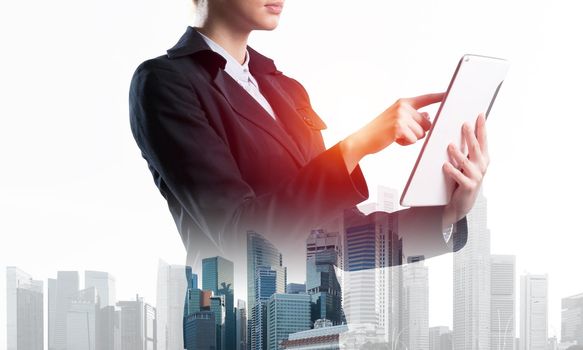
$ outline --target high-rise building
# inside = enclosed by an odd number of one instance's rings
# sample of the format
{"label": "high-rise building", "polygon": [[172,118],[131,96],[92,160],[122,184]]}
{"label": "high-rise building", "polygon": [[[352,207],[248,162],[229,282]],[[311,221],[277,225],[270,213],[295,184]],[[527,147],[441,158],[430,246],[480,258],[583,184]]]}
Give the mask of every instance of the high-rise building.
{"label": "high-rise building", "polygon": [[48,342],[47,340],[49,350],[55,349],[55,325],[57,298],[57,279],[48,278],[47,289],[47,308],[48,313],[47,317],[48,321]]}
{"label": "high-rise building", "polygon": [[[276,292],[283,293],[287,282],[286,271],[282,264],[282,256],[279,250],[270,242],[260,234],[252,231],[247,231],[247,296],[248,300],[247,304],[248,316],[248,335],[247,340],[248,348],[254,350],[258,349],[262,350],[263,337],[265,329],[263,317],[265,304],[255,308],[256,300],[267,301],[271,294]],[[265,298],[265,294],[259,296],[255,295],[257,290],[267,293],[267,275],[269,270],[274,270],[273,275],[274,291]],[[257,286],[258,269],[265,272],[266,276],[259,281],[263,285]],[[262,317],[256,320],[257,315]],[[257,330],[256,326],[262,326]]]}
{"label": "high-rise building", "polygon": [[270,242],[260,234],[252,231],[247,231],[247,286],[248,310],[252,310],[255,304],[255,272],[257,267],[262,266],[282,266],[282,255],[278,249]]}
{"label": "high-rise building", "polygon": [[116,302],[116,298],[115,279],[112,275],[106,272],[96,271],[85,271],[85,288],[93,287],[97,290],[97,294],[99,299],[100,305],[102,308],[108,306],[115,306]]}
{"label": "high-rise building", "polygon": [[306,241],[307,259],[307,274],[306,289],[312,300],[312,322],[321,319],[326,319],[331,321],[335,325],[341,324],[346,322],[342,308],[342,291],[337,271],[342,271],[337,268],[341,265],[342,255],[341,237],[339,232],[329,232],[322,229],[318,230],[312,230]]}
{"label": "high-rise building", "polygon": [[377,288],[377,273],[376,269],[380,268],[379,253],[380,238],[377,236],[376,225],[365,218],[356,217],[347,212],[345,216],[345,243],[344,266],[345,270],[344,283],[344,311],[349,324],[377,324],[377,303],[378,299]]}
{"label": "high-rise building", "polygon": [[246,305],[245,301],[239,299],[237,302],[237,307],[235,311],[236,317],[236,324],[235,347],[236,350],[247,350],[247,314]]}
{"label": "high-rise building", "polygon": [[520,314],[520,350],[545,350],[547,345],[548,331],[548,280],[547,275],[532,275],[528,274],[521,277]]}
{"label": "high-rise building", "polygon": [[453,339],[455,349],[476,350],[490,350],[490,344],[490,253],[490,232],[487,226],[487,200],[480,194],[473,208],[467,216],[468,232],[468,238],[465,247],[454,254],[453,301]]}
{"label": "high-rise building", "polygon": [[97,340],[97,349],[102,350],[121,350],[121,310],[116,306],[107,306],[100,309],[97,317],[98,325],[97,329],[98,333]]}
{"label": "high-rise building", "polygon": [[225,349],[234,349],[236,332],[235,325],[234,300],[234,267],[233,262],[222,257],[217,256],[208,258],[202,259],[202,289],[212,291],[216,296],[223,295],[225,305],[225,322],[223,331],[225,340],[222,344]]}
{"label": "high-rise building", "polygon": [[186,307],[185,303],[188,284],[188,277],[193,275],[191,268],[183,265],[169,265],[160,259],[158,268],[156,306],[157,314],[156,330],[157,340],[157,346],[158,350],[183,350],[183,319]]}
{"label": "high-rise building", "polygon": [[199,288],[198,283],[198,275],[192,272],[192,269],[188,269],[186,270],[187,276],[187,287],[190,289],[197,289]]}
{"label": "high-rise building", "polygon": [[210,309],[214,314],[216,333],[215,339],[216,349],[219,350],[226,350],[230,349],[226,346],[226,333],[225,328],[226,318],[225,295],[218,295],[210,297]]}
{"label": "high-rise building", "polygon": [[306,292],[306,284],[294,283],[288,283],[286,287],[286,293],[291,294],[305,294]]}
{"label": "high-rise building", "polygon": [[251,333],[251,350],[264,350],[267,346],[267,303],[272,295],[276,293],[283,293],[285,288],[285,269],[280,266],[257,266],[255,273],[255,300],[254,307],[252,311],[252,322],[250,323]]}
{"label": "high-rise building", "polygon": [[280,342],[287,339],[289,334],[298,332],[310,329],[311,322],[310,307],[310,296],[306,294],[273,294],[270,298],[267,304],[267,350],[276,350],[280,349]]}
{"label": "high-rise building", "polygon": [[343,268],[343,260],[342,235],[337,231],[332,231],[325,229],[315,229],[317,230],[312,230],[306,240],[306,260],[314,259],[319,252],[334,250],[336,257],[336,266],[341,269]]}
{"label": "high-rise building", "polygon": [[200,311],[198,312],[194,312],[185,317],[184,324],[184,332],[185,350],[216,350],[216,334],[215,313],[211,311]]}
{"label": "high-rise building", "polygon": [[16,267],[7,267],[6,271],[7,305],[7,350],[44,350],[43,341],[43,285],[42,281],[33,280],[28,274]]}
{"label": "high-rise building", "polygon": [[77,271],[58,271],[57,276],[56,283],[49,280],[49,313],[48,317],[49,323],[49,350],[67,350],[67,314],[70,308],[72,301],[76,298],[79,291],[79,275]]}
{"label": "high-rise building", "polygon": [[145,328],[144,326],[145,332],[145,345],[144,350],[157,350],[157,333],[156,335],[157,330],[156,323],[157,321],[156,308],[149,304],[144,303],[144,316]]}
{"label": "high-rise building", "polygon": [[216,257],[203,258],[202,263],[202,290],[211,290],[216,295],[220,294],[227,290],[233,292],[234,269],[233,262],[217,255]]}
{"label": "high-rise building", "polygon": [[438,326],[429,328],[429,350],[452,350],[452,332],[449,327],[443,326]]}
{"label": "high-rise building", "polygon": [[[202,299],[201,300],[202,294],[201,295],[202,290],[198,288],[198,275],[192,272],[190,268],[186,268],[185,271],[186,272],[187,286],[186,299],[184,307],[184,317],[185,317],[193,313],[202,311],[201,307]],[[212,291],[207,291],[210,292],[212,295]]]}
{"label": "high-rise building", "polygon": [[375,329],[374,332],[364,332],[368,334],[383,334],[385,341],[390,343],[398,342],[398,338],[402,332],[400,315],[402,282],[401,269],[395,266],[402,264],[402,242],[397,233],[397,224],[394,216],[389,216],[383,213],[364,215],[348,209],[344,214],[344,264],[343,289],[344,313],[349,324],[360,324],[367,329]]}
{"label": "high-rise building", "polygon": [[201,290],[197,288],[188,288],[186,305],[186,309],[185,316],[187,316],[193,313],[203,311],[201,306],[202,302],[202,290]]}
{"label": "high-rise building", "polygon": [[429,317],[428,310],[429,306],[428,295],[428,270],[421,257],[415,258],[409,257],[407,265],[403,266],[403,287],[401,303],[402,317],[402,341],[408,349],[429,350]]}
{"label": "high-rise building", "polygon": [[[157,350],[157,342],[156,309],[152,306],[144,302],[143,298],[136,295],[136,300],[126,301],[119,301],[116,305],[120,308],[121,338],[121,350]],[[180,349],[184,349],[183,344]]]}
{"label": "high-rise building", "polygon": [[97,348],[98,324],[98,318],[100,307],[96,289],[93,286],[80,291],[72,298],[67,312],[66,327],[67,340],[66,338],[67,349],[84,350],[94,350]]}
{"label": "high-rise building", "polygon": [[561,317],[562,320],[561,325],[561,342],[577,342],[577,344],[583,345],[583,293],[579,294],[562,299],[561,308],[562,306]]}
{"label": "high-rise building", "polygon": [[514,350],[514,340],[516,335],[515,328],[516,319],[515,316],[515,281],[515,256],[509,255],[491,255],[491,274],[490,283],[491,291],[490,295],[491,313],[491,325],[490,329],[491,333],[491,340],[490,344],[492,350]]}

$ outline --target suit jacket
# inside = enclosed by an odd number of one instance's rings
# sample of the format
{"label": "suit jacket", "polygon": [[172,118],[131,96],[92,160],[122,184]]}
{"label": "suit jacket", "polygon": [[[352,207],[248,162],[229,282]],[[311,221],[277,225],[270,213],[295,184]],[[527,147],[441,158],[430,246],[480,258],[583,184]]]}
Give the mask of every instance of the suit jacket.
{"label": "suit jacket", "polygon": [[[130,91],[130,118],[133,135],[148,165],[157,186],[167,202],[187,251],[187,264],[196,264],[202,258],[216,254],[230,256],[245,252],[246,232],[253,231],[262,234],[281,249],[292,248],[304,252],[305,237],[311,230],[347,212],[351,215],[362,216],[354,206],[368,198],[368,189],[360,167],[349,174],[337,144],[326,150],[320,132],[327,126],[312,108],[306,91],[301,84],[278,71],[273,61],[249,47],[250,70],[257,81],[261,92],[270,103],[277,117],[277,122],[234,80],[224,70],[225,60],[209,48],[195,28],[189,27],[175,46],[162,56],[143,62],[133,74]],[[430,230],[410,235],[427,257],[452,250],[443,240],[441,230],[441,211],[437,208],[421,208],[401,212],[404,227],[420,218]],[[416,220],[404,219],[415,216]]]}

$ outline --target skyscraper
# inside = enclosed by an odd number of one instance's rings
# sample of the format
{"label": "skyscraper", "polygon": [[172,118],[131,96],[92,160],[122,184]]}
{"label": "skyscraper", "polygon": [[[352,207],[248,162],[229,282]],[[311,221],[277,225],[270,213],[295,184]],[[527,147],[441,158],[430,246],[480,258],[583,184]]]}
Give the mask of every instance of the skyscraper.
{"label": "skyscraper", "polygon": [[236,315],[236,333],[235,350],[247,350],[247,312],[246,305],[245,301],[239,299],[237,302]]}
{"label": "skyscraper", "polygon": [[345,323],[345,320],[342,308],[342,294],[341,285],[337,273],[338,269],[341,265],[342,255],[341,237],[339,232],[327,232],[322,229],[320,230],[312,230],[306,241],[307,263],[307,274],[306,291],[311,295],[312,301],[312,322],[321,319],[326,319],[331,321],[335,325]]}
{"label": "skyscraper", "polygon": [[325,229],[315,229],[317,230],[312,230],[306,240],[306,259],[309,260],[316,257],[317,253],[322,251],[333,250],[335,253],[337,262],[337,267],[342,268],[343,266],[343,262],[342,235],[337,231],[332,231]]}
{"label": "skyscraper", "polygon": [[[157,348],[156,323],[156,309],[152,306],[144,302],[143,298],[136,295],[136,299],[129,301],[119,301],[117,304],[121,311],[121,350],[151,350]],[[183,349],[183,344],[180,348]]]}
{"label": "skyscraper", "polygon": [[158,350],[183,350],[183,319],[185,311],[185,303],[187,288],[187,277],[192,275],[191,268],[183,265],[169,265],[160,259],[159,263],[157,283],[157,323],[157,338]]}
{"label": "skyscraper", "polygon": [[286,293],[291,294],[305,294],[306,292],[306,284],[296,283],[288,283],[286,287]]}
{"label": "skyscraper", "polygon": [[157,330],[156,323],[157,321],[156,308],[148,303],[144,303],[144,319],[145,325],[144,330],[145,328],[145,343],[144,350],[157,350],[157,333],[156,335]]}
{"label": "skyscraper", "polygon": [[197,288],[188,288],[188,291],[186,305],[186,309],[185,316],[187,316],[193,313],[203,311],[201,307],[202,299],[202,290],[201,290]]}
{"label": "skyscraper", "polygon": [[100,304],[100,307],[113,306],[116,304],[116,299],[115,278],[110,274],[106,272],[94,271],[85,271],[85,288],[95,287]]}
{"label": "skyscraper", "polygon": [[491,255],[491,276],[490,280],[491,292],[490,300],[491,308],[491,350],[514,350],[514,340],[516,335],[515,328],[516,319],[515,316],[515,281],[515,257],[511,255]]}
{"label": "skyscraper", "polygon": [[249,230],[247,234],[247,299],[248,310],[252,310],[255,303],[255,272],[257,267],[262,266],[282,266],[282,256],[279,250],[270,242],[260,234]]}
{"label": "skyscraper", "polygon": [[186,299],[184,307],[184,318],[193,313],[201,311],[201,301],[202,291],[198,287],[198,275],[192,272],[192,268],[185,268],[186,276],[187,289],[186,294]]}
{"label": "skyscraper", "polygon": [[232,290],[233,289],[234,269],[233,262],[222,257],[218,256],[202,259],[202,290],[210,290],[217,294],[222,293],[225,289]]}
{"label": "skyscraper", "polygon": [[216,333],[215,314],[211,311],[200,311],[198,312],[194,312],[185,317],[184,324],[184,332],[185,348],[188,350],[216,350]]}
{"label": "skyscraper", "polygon": [[365,216],[348,209],[344,214],[344,284],[343,288],[344,312],[348,323],[368,325],[379,328],[374,332],[383,334],[385,341],[390,343],[394,342],[401,332],[400,312],[401,302],[401,289],[402,283],[401,268],[394,267],[402,264],[402,242],[397,234],[397,224],[394,217],[382,213]]}
{"label": "skyscraper", "polygon": [[252,321],[250,322],[251,334],[251,350],[264,350],[267,346],[267,303],[272,295],[276,293],[284,293],[285,287],[285,269],[280,266],[257,266],[255,273],[255,301],[252,313]]}
{"label": "skyscraper", "polygon": [[6,283],[7,293],[7,350],[40,350],[44,349],[43,342],[43,285],[42,281],[33,280],[31,276],[16,267],[7,267],[6,271],[7,285]]}
{"label": "skyscraper", "polygon": [[100,350],[121,350],[121,310],[116,306],[107,306],[100,309],[97,319],[98,317],[98,325],[97,348]]}
{"label": "skyscraper", "polygon": [[202,259],[202,289],[212,291],[217,296],[224,295],[225,316],[224,333],[225,340],[223,344],[224,349],[235,349],[235,338],[236,332],[235,325],[234,302],[234,269],[233,262],[224,258],[218,256]]}
{"label": "skyscraper", "polygon": [[455,349],[476,350],[490,350],[490,344],[490,257],[490,232],[487,226],[487,200],[480,194],[471,212],[467,215],[468,231],[468,238],[465,247],[454,254],[453,301],[453,339]]}
{"label": "skyscraper", "polygon": [[548,280],[547,275],[532,275],[528,274],[521,276],[520,318],[520,350],[545,350],[547,345],[548,331]]}
{"label": "skyscraper", "polygon": [[429,350],[429,314],[428,310],[429,306],[428,297],[428,270],[424,263],[423,258],[410,258],[407,265],[403,266],[403,289],[401,302],[402,318],[402,341],[408,349]]}
{"label": "skyscraper", "polygon": [[48,322],[48,349],[51,350],[55,349],[55,322],[56,316],[57,294],[57,279],[48,278],[48,283],[47,300],[48,308],[48,316],[47,314]]}
{"label": "skyscraper", "polygon": [[443,326],[438,326],[429,328],[429,350],[452,350],[452,333],[449,327]]}
{"label": "skyscraper", "polygon": [[273,294],[270,298],[267,304],[267,350],[278,350],[280,342],[287,339],[289,334],[310,329],[311,322],[310,309],[310,296],[306,294]]}
{"label": "skyscraper", "polygon": [[80,291],[74,296],[71,299],[67,313],[66,324],[66,332],[67,336],[66,341],[67,349],[84,350],[97,350],[98,318],[100,308],[97,294],[97,290],[93,287],[89,287]]}
{"label": "skyscraper", "polygon": [[226,320],[225,295],[219,295],[210,297],[210,309],[214,315],[216,332],[215,341],[215,345],[217,350],[226,350],[230,349],[226,345]]}
{"label": "skyscraper", "polygon": [[[283,287],[278,292],[283,293],[287,281],[285,270],[282,265],[282,256],[279,250],[270,242],[260,234],[252,231],[247,231],[247,296],[248,300],[247,304],[248,316],[248,336],[247,340],[249,349],[255,349],[252,344],[258,344],[256,337],[262,334],[261,330],[255,331],[256,322],[255,317],[256,313],[262,314],[261,308],[255,308],[257,298],[256,294],[257,286],[256,272],[259,267],[273,267],[277,270],[281,270],[283,273],[274,273],[276,280],[274,285]],[[257,324],[261,325],[262,321],[258,319]],[[261,296],[259,299],[264,300]],[[271,294],[266,297],[269,298]]]}
{"label": "skyscraper", "polygon": [[583,344],[583,293],[579,294],[562,299],[561,308],[562,306],[561,317],[562,320],[561,325],[561,342],[577,342],[577,344]]}
{"label": "skyscraper", "polygon": [[[76,297],[79,290],[79,275],[77,271],[57,271],[56,288],[56,292],[52,302],[53,297],[49,295],[49,303],[54,302],[53,314],[51,314],[51,308],[49,308],[49,313],[48,317],[49,321],[49,346],[56,350],[67,350],[67,316],[72,300]],[[50,322],[54,320],[54,324]],[[50,339],[52,335],[54,338]]]}
{"label": "skyscraper", "polygon": [[344,266],[345,270],[344,301],[344,311],[349,324],[357,324],[364,323],[377,325],[377,286],[376,269],[380,267],[379,256],[379,239],[377,236],[375,223],[366,220],[366,218],[354,217],[349,211],[345,216],[345,242],[344,246],[345,252],[345,259]]}

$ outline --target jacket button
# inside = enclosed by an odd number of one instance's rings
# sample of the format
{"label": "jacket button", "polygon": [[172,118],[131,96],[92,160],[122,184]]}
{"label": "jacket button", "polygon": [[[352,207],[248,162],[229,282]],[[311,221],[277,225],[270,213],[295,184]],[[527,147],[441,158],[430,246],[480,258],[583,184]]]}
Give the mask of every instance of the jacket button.
{"label": "jacket button", "polygon": [[309,117],[304,115],[303,118],[306,124],[311,127],[314,125],[313,121]]}

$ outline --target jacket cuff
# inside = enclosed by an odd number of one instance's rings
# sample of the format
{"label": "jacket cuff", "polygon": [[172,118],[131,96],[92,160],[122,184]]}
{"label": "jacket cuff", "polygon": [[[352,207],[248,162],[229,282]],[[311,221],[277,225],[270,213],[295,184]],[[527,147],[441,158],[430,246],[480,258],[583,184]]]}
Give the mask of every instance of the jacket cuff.
{"label": "jacket cuff", "polygon": [[345,192],[348,196],[347,199],[351,202],[350,206],[353,206],[367,200],[369,196],[369,192],[367,184],[361,169],[358,163],[353,172],[349,173],[344,160],[340,147],[340,143],[339,142],[326,151],[330,154],[332,162],[338,169],[339,176],[338,181],[339,181],[338,188],[341,192]]}
{"label": "jacket cuff", "polygon": [[460,250],[464,247],[467,242],[468,236],[468,232],[467,219],[468,218],[464,217],[454,224],[451,237],[448,242],[447,240],[447,245],[451,251],[456,252]]}

